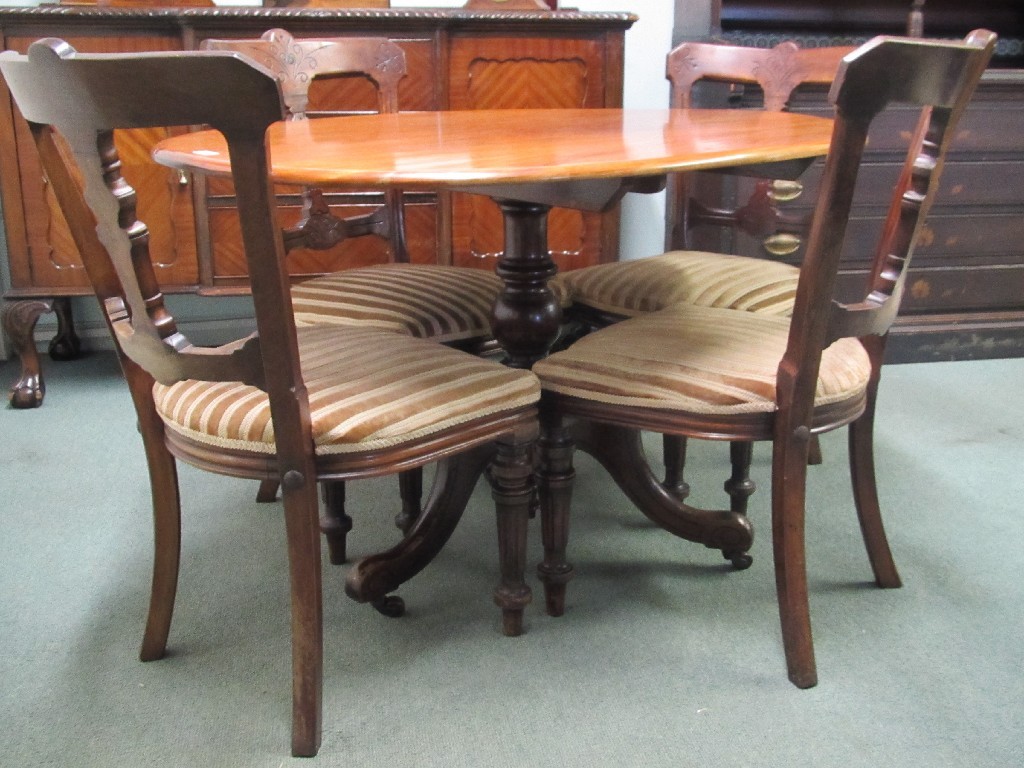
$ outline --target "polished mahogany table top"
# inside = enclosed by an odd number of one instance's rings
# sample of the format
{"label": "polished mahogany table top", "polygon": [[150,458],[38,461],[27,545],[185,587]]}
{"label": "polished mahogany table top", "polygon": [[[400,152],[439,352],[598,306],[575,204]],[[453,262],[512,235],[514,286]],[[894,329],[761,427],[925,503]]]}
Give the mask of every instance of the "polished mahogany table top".
{"label": "polished mahogany table top", "polygon": [[[772,171],[761,174],[773,178],[795,177],[813,158],[827,154],[832,124],[829,119],[789,113],[748,110],[686,110],[560,109],[556,110],[489,110],[397,113],[331,117],[276,123],[268,131],[271,173],[275,182],[315,186],[463,191],[491,196],[499,204],[505,220],[505,246],[495,270],[504,283],[492,313],[491,330],[511,366],[527,368],[547,353],[560,329],[561,307],[547,283],[557,271],[547,246],[546,216],[552,205],[594,211],[608,210],[628,191],[654,192],[662,188],[668,172],[755,165]],[[165,139],[154,147],[153,156],[160,164],[210,175],[230,175],[230,163],[222,135],[208,130]]]}
{"label": "polished mahogany table top", "polygon": [[[811,158],[827,153],[832,121],[820,117],[753,110],[687,110],[559,109],[555,110],[489,110],[397,113],[330,117],[274,124],[269,133],[273,179],[285,183],[371,187],[396,186],[405,189],[450,189],[494,194],[505,186],[555,185],[572,180],[608,180],[662,175],[671,172]],[[230,170],[224,140],[214,131],[200,131],[168,139],[155,146],[153,157],[163,165],[215,175],[228,175]]]}

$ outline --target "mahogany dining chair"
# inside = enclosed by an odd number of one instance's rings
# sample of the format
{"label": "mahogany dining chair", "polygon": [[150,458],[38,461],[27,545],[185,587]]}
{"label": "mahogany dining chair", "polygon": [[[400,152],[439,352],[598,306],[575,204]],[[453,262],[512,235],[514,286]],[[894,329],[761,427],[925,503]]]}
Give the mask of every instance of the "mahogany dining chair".
{"label": "mahogany dining chair", "polygon": [[[303,280],[292,287],[292,303],[298,325],[340,325],[385,328],[475,351],[487,350],[490,338],[489,313],[502,284],[493,271],[411,262],[406,240],[403,192],[392,187],[384,191],[384,205],[368,213],[341,217],[332,213],[325,190],[307,186],[302,189],[303,213],[298,224],[285,230],[284,243],[289,252],[298,249],[329,250],[354,237],[383,238],[388,245],[389,263],[345,268],[342,262],[328,274]],[[256,38],[204,39],[200,49],[241,52],[268,69],[280,82],[287,120],[317,119],[310,112],[310,93],[314,83],[340,78],[360,78],[371,83],[376,95],[376,112],[387,113],[399,111],[399,84],[406,74],[406,56],[400,45],[385,37],[297,38],[277,27]],[[345,483],[335,480],[323,484],[324,510],[322,529],[328,541],[330,562],[340,564],[347,560],[347,535],[354,524],[345,507]],[[395,523],[406,532],[420,513],[423,470],[416,468],[399,474],[401,506]],[[257,499],[267,502],[276,500],[277,483],[262,482]]]}
{"label": "mahogany dining chair", "polygon": [[[616,457],[613,467],[633,498],[647,500],[667,522],[687,505],[662,489],[644,459],[638,430],[713,440],[772,441],[772,533],[778,603],[789,678],[801,688],[817,682],[810,621],[804,539],[807,463],[813,435],[848,425],[851,473],[855,504],[876,583],[882,588],[901,585],[883,527],[875,479],[873,432],[876,399],[888,330],[896,317],[914,247],[920,237],[958,121],[991,56],[996,35],[979,29],[960,42],[878,37],[843,58],[829,97],[836,107],[836,120],[790,316],[684,301],[599,329],[533,367],[543,386],[542,417],[546,423],[540,468],[544,554],[539,570],[550,615],[562,615],[572,568],[566,557],[572,484],[572,445],[601,444]],[[888,107],[919,118],[902,136],[909,147],[893,192],[860,300],[844,304],[834,295],[840,258],[864,148],[872,121]],[[715,542],[731,558],[727,542]]]}
{"label": "mahogany dining chair", "polygon": [[[792,252],[808,222],[779,213],[778,200],[796,198],[802,189],[800,181],[759,179],[745,204],[734,208],[710,207],[699,200],[702,181],[721,188],[722,179],[759,172],[739,168],[674,175],[669,179],[667,203],[677,223],[667,234],[668,252],[656,256],[593,266],[564,274],[559,278],[572,300],[566,316],[584,332],[678,303],[726,307],[787,317],[791,310],[798,274],[797,267],[778,259]],[[789,40],[769,49],[717,43],[683,42],[668,54],[666,68],[673,107],[690,109],[710,103],[717,105],[724,99],[696,98],[696,88],[710,83],[729,94],[725,102],[734,106],[779,111],[787,108],[796,88],[809,85],[825,86],[831,84],[842,57],[853,49],[848,47],[801,48]],[[744,512],[755,487],[749,476],[751,443],[739,441],[730,445],[732,472],[725,485],[733,511]],[[665,487],[682,499],[691,491],[684,477],[686,439],[677,435],[664,435]],[[737,257],[724,250],[733,231],[759,237],[767,244],[765,258]],[[703,230],[703,240],[717,242],[715,252],[693,248],[692,230]],[[815,441],[811,462],[821,461]],[[714,237],[706,231],[713,227],[723,233]],[[739,559],[736,567],[745,567],[747,560]],[[781,252],[774,246],[781,243],[787,246]]]}
{"label": "mahogany dining chair", "polygon": [[[294,755],[315,755],[321,740],[323,643],[322,586],[317,486],[321,482],[380,476],[440,462],[449,481],[395,548],[363,560],[373,560],[372,576],[359,583],[360,599],[376,602],[427,565],[451,533],[482,466],[489,466],[497,512],[500,579],[494,594],[507,636],[519,634],[530,591],[523,578],[539,383],[533,374],[394,330],[359,326],[297,325],[292,309],[289,278],[266,149],[265,130],[282,117],[279,84],[269,71],[235,53],[213,51],[86,55],[53,38],[33,43],[27,55],[0,53],[0,69],[17,107],[28,122],[50,185],[66,218],[110,330],[136,410],[151,481],[154,527],[154,561],[149,611],[140,654],[144,662],[162,657],[166,650],[179,571],[181,520],[176,458],[213,473],[281,483],[291,597],[292,659],[292,750]],[[147,227],[137,219],[136,193],[122,176],[117,143],[125,131],[205,124],[221,132],[227,143],[255,309],[256,333],[217,348],[197,348],[183,336],[165,304],[149,257]]]}

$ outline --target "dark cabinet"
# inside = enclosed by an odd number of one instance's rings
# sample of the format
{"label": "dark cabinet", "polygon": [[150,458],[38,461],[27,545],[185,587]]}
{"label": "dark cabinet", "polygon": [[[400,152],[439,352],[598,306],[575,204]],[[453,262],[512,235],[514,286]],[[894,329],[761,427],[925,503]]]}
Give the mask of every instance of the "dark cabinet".
{"label": "dark cabinet", "polygon": [[[1024,356],[1024,6],[1017,0],[995,0],[970,4],[948,0],[929,0],[924,5],[924,35],[955,37],[982,26],[1000,33],[999,48],[960,125],[945,167],[941,187],[912,264],[901,314],[892,332],[888,350],[894,360],[915,361]],[[838,5],[807,0],[721,0],[718,17],[721,38],[747,45],[771,46],[789,38],[803,45],[853,45],[879,33],[904,33],[910,0],[852,0]],[[895,150],[899,134],[912,128],[897,112],[875,127],[869,142],[870,163],[863,173],[843,260],[841,282],[850,296],[862,285],[870,255],[863,250],[880,225],[899,158]],[[776,257],[798,264],[803,250],[793,241],[768,240],[741,235],[723,245],[746,255],[768,256],[770,250],[792,252]],[[813,204],[820,162],[801,179],[802,192],[780,206],[793,216],[808,216]],[[823,88],[798,91],[792,109],[828,115],[827,93]],[[744,201],[748,192],[740,183],[707,187],[707,203]],[[701,246],[722,247],[721,234],[695,233]],[[757,93],[744,93],[738,98],[756,100]]]}

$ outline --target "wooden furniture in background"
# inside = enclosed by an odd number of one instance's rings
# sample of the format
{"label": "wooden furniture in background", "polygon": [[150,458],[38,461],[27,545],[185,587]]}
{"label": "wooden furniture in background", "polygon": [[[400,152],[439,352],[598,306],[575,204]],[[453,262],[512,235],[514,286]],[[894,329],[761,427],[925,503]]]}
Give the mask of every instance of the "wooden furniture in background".
{"label": "wooden furniture in background", "polygon": [[[720,83],[727,89],[721,105],[728,104],[730,94],[749,86],[760,88],[762,108],[773,111],[786,109],[795,88],[808,85],[830,86],[843,56],[852,51],[850,47],[803,48],[788,40],[769,49],[709,43],[684,43],[672,50],[667,59],[667,76],[671,83],[672,105],[681,108],[708,105],[708,96],[695,103],[694,90],[700,83]],[[688,191],[708,174],[691,174],[674,178],[667,205],[674,210],[675,227],[666,232],[667,250],[687,249],[691,244],[690,231],[696,227],[723,227],[741,230],[751,236],[766,238],[765,247],[770,256],[785,255],[790,246],[786,236],[799,235],[805,227],[806,219],[796,220],[780,214],[776,201],[794,199],[803,191],[800,182],[792,180],[756,180],[753,194],[741,205],[731,209],[713,208],[703,204]]]}
{"label": "wooden furniture in background", "polygon": [[[918,248],[901,313],[893,328],[887,354],[893,362],[1024,356],[1024,9],[1019,0],[982,0],[970,4],[955,0],[928,0],[923,7],[923,34],[930,37],[959,37],[980,26],[998,33],[997,49],[960,125],[946,165],[945,180]],[[789,39],[803,46],[856,45],[877,34],[905,33],[908,13],[920,4],[905,0],[852,0],[842,3],[822,3],[817,0],[716,0],[719,27],[712,32],[726,42],[767,48]],[[839,283],[853,293],[870,267],[870,244],[884,220],[884,211],[869,201],[882,190],[878,187],[856,202],[850,226],[855,235],[843,257]],[[881,180],[885,170],[900,161],[897,150],[911,116],[896,112],[881,119],[867,150],[873,161],[864,178]],[[696,245],[752,255],[766,255],[763,238],[740,233],[724,242],[716,231],[694,232]],[[791,102],[792,110],[829,115],[826,87],[798,88]],[[804,219],[812,210],[818,172],[812,171],[804,181],[804,194],[781,205],[787,215]],[[731,207],[745,200],[753,184],[738,184],[705,193],[705,205]],[[757,103],[761,95],[752,87],[734,98]],[[799,264],[805,249],[800,246],[783,260]],[[679,220],[673,217],[667,225],[675,228]]]}
{"label": "wooden furniture in background", "polygon": [[[646,514],[674,534],[724,550],[727,557],[750,546],[751,530],[743,530],[735,513],[694,510],[666,491],[649,470],[638,430],[671,432],[693,438],[772,442],[772,533],[778,605],[789,679],[802,689],[817,684],[810,620],[804,543],[806,479],[811,435],[849,425],[850,463],[856,508],[875,579],[879,587],[898,587],[901,583],[885,535],[877,497],[872,436],[876,395],[888,331],[895,319],[908,277],[907,268],[938,185],[946,151],[956,135],[956,125],[993,51],[994,35],[982,29],[961,43],[882,38],[867,44],[845,60],[835,79],[836,124],[816,203],[791,319],[735,309],[679,304],[598,330],[533,367],[543,384],[540,487],[544,558],[539,567],[549,614],[561,616],[572,568],[566,558],[573,470],[573,441],[599,458]],[[873,162],[864,152],[870,124],[889,104],[917,105],[918,119],[902,143],[910,147],[878,204],[888,210],[869,272],[853,304],[835,295],[840,258],[859,175]],[[700,529],[678,524],[687,518],[706,521]]]}
{"label": "wooden furniture in background", "polygon": [[390,8],[390,0],[263,0],[262,5],[266,7],[281,8],[322,8],[326,9],[349,8]]}
{"label": "wooden furniture in background", "polygon": [[463,7],[469,9],[512,10],[550,10],[554,5],[548,0],[468,0]]}
{"label": "wooden furniture in background", "polygon": [[[317,482],[384,475],[438,461],[438,491],[412,531],[395,548],[371,557],[375,578],[361,584],[363,598],[378,600],[427,565],[449,536],[483,467],[489,465],[497,514],[501,579],[494,593],[507,635],[519,635],[531,591],[523,580],[539,385],[534,375],[402,333],[361,328],[297,328],[290,309],[287,272],[266,151],[265,129],[281,118],[277,80],[240,57],[219,52],[110,56],[79,55],[63,41],[52,39],[32,45],[27,56],[3,53],[0,65],[12,93],[28,120],[54,195],[64,213],[115,342],[136,409],[150,473],[155,531],[155,556],[149,613],[140,656],[147,662],[165,654],[175,598],[181,542],[181,520],[176,458],[217,474],[281,482],[291,590],[292,664],[292,753],[299,756],[316,755],[322,734],[323,613]],[[215,349],[194,347],[179,331],[163,300],[148,251],[146,226],[136,218],[136,196],[122,175],[112,129],[211,124],[226,139],[252,286],[258,333]],[[404,408],[370,408],[381,403],[402,403]]]}
{"label": "wooden furniture in background", "polygon": [[[207,38],[253,38],[276,26],[300,38],[342,35],[385,35],[404,49],[410,74],[399,85],[400,110],[548,107],[616,107],[622,101],[624,33],[637,18],[629,13],[604,13],[412,9],[352,10],[221,7],[209,9],[41,7],[0,9],[2,47],[23,51],[39,37],[55,35],[70,40],[79,50],[97,52],[195,49]],[[19,170],[0,177],[11,278],[4,309],[4,325],[22,362],[22,376],[12,390],[12,404],[28,408],[42,403],[44,386],[33,337],[38,316],[55,308],[63,321],[50,354],[72,358],[78,350],[66,298],[90,293],[75,247],[42,176],[25,123],[8,102],[0,117],[0,167]],[[126,177],[136,188],[157,192],[139,216],[150,224],[154,264],[166,292],[212,292],[244,290],[248,277],[230,189],[153,166],[148,150],[165,132],[135,131],[116,134]],[[469,265],[492,271],[502,249],[501,212],[490,200],[478,196],[424,193],[406,194],[407,245],[412,263]],[[588,213],[565,209],[552,212],[548,227],[555,260],[564,270],[617,258],[618,212]],[[296,279],[389,260],[384,241],[359,237],[328,251],[304,251],[289,258],[289,268]],[[308,109],[318,115],[374,109],[375,97],[369,83],[315,82]],[[382,193],[353,190],[328,195],[328,202],[339,215],[366,213],[381,206]],[[301,199],[294,197],[279,208],[284,224],[295,224],[302,215]]]}

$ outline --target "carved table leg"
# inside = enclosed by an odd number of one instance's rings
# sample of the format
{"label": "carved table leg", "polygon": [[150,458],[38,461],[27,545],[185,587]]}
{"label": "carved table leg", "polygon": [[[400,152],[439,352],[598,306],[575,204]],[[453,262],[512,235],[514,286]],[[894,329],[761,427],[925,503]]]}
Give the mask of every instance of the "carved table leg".
{"label": "carved table leg", "polygon": [[639,431],[633,429],[588,421],[581,421],[571,430],[580,448],[597,459],[636,506],[651,520],[674,535],[717,549],[739,569],[748,568],[751,562],[748,552],[753,536],[752,526],[746,516],[732,511],[703,510],[687,505],[675,497],[654,475],[645,459]]}
{"label": "carved table leg", "polygon": [[357,602],[371,602],[380,610],[387,608],[397,615],[400,598],[386,596],[421,571],[436,555],[447,541],[461,517],[474,487],[484,468],[494,455],[494,445],[484,445],[458,456],[442,460],[438,463],[433,487],[424,509],[408,533],[397,545],[386,551],[360,559],[352,567],[346,579],[346,593]]}
{"label": "carved table leg", "polygon": [[505,284],[492,312],[492,329],[494,336],[507,355],[506,364],[512,367],[528,369],[535,362],[545,356],[557,338],[561,321],[561,308],[547,282],[557,273],[557,267],[549,255],[547,239],[547,216],[551,206],[508,200],[498,200],[504,219],[504,252],[495,271]]}
{"label": "carved table leg", "polygon": [[6,303],[3,308],[3,327],[11,339],[13,348],[18,355],[21,363],[21,376],[11,387],[9,395],[11,407],[23,409],[37,407],[42,404],[45,393],[45,385],[42,375],[38,353],[35,346],[34,337],[35,326],[41,314],[52,311],[53,301],[35,300],[22,300]]}

